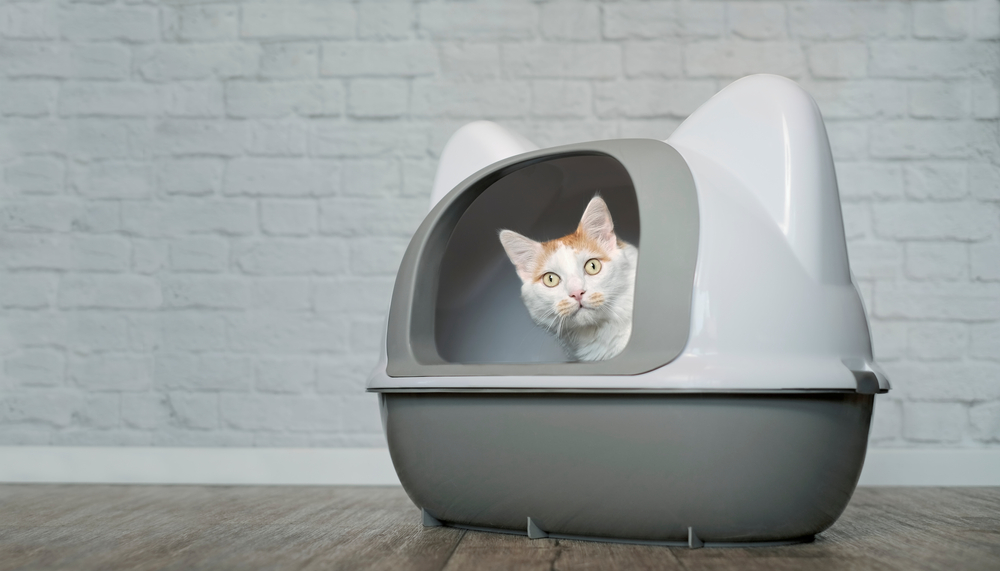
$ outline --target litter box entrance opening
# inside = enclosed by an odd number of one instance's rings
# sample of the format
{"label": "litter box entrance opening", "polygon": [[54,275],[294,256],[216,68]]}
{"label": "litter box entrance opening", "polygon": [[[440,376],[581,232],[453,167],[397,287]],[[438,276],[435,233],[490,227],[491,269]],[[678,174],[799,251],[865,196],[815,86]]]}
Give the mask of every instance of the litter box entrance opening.
{"label": "litter box entrance opening", "polygon": [[522,283],[497,237],[500,229],[510,229],[537,241],[548,241],[574,232],[589,201],[598,193],[605,200],[611,213],[618,238],[640,248],[639,206],[631,177],[620,162],[606,155],[581,155],[554,158],[526,166],[501,178],[488,187],[470,204],[456,224],[441,258],[435,313],[435,341],[438,354],[446,362],[470,364],[495,363],[557,363],[571,361],[556,337],[533,323],[520,295]]}

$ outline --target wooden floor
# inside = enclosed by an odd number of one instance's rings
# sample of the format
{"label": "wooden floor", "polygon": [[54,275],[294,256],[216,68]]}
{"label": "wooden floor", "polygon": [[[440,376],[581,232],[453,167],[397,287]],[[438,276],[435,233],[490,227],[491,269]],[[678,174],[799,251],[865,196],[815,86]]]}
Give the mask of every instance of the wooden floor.
{"label": "wooden floor", "polygon": [[239,487],[59,485],[0,485],[0,570],[41,569],[97,570],[210,569],[448,569],[680,569],[684,570],[891,569],[1000,570],[1000,488],[860,488],[841,519],[812,543],[785,547],[689,549],[542,539],[441,528],[422,528],[418,512],[400,488],[324,487]]}

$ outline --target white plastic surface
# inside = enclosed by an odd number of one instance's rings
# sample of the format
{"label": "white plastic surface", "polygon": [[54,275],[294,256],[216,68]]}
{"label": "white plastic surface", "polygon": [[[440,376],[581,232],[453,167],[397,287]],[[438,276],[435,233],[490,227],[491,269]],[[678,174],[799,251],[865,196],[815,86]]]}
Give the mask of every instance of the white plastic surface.
{"label": "white plastic surface", "polygon": [[565,376],[389,378],[385,373],[385,356],[369,381],[369,389],[443,388],[667,389],[686,390],[855,390],[858,381],[845,363],[877,374],[880,390],[890,386],[873,361],[867,318],[849,269],[838,190],[829,144],[820,112],[811,97],[794,82],[776,75],[749,76],[728,86],[690,116],[667,142],[681,153],[693,173],[699,200],[700,230],[689,340],[682,355],[667,365],[639,376]]}

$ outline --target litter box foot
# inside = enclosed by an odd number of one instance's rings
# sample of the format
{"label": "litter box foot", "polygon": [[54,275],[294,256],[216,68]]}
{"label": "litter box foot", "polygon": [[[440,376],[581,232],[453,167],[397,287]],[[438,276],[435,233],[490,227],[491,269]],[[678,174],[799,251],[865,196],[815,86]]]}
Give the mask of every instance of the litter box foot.
{"label": "litter box foot", "polygon": [[434,517],[430,514],[423,508],[421,508],[421,515],[422,525],[425,527],[437,527],[444,526],[442,522]]}
{"label": "litter box foot", "polygon": [[696,549],[704,547],[704,543],[695,533],[693,527],[688,527],[688,547],[692,549]]}
{"label": "litter box foot", "polygon": [[548,533],[540,529],[533,521],[531,517],[527,517],[527,534],[530,539],[537,539],[544,538],[548,537]]}

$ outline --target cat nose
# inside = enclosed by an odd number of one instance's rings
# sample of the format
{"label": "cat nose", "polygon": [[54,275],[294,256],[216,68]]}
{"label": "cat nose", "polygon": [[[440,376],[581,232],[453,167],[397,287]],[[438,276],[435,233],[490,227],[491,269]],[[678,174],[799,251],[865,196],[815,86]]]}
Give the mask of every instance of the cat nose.
{"label": "cat nose", "polygon": [[579,302],[583,301],[582,300],[583,295],[585,294],[585,290],[580,289],[582,290],[578,290],[570,292],[569,295],[570,297],[575,299]]}

